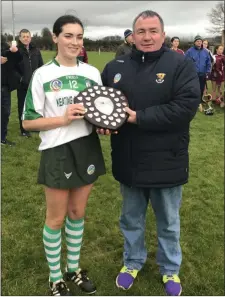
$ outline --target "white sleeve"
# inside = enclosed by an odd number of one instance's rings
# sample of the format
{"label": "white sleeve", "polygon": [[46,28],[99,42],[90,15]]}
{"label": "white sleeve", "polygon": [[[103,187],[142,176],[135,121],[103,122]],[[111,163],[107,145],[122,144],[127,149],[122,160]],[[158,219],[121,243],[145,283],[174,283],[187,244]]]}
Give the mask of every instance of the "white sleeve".
{"label": "white sleeve", "polygon": [[33,120],[38,118],[43,117],[44,111],[45,98],[45,94],[42,81],[41,80],[41,76],[39,69],[35,71],[33,75],[26,95],[24,107],[23,111],[22,120]]}
{"label": "white sleeve", "polygon": [[97,71],[97,81],[95,82],[99,83],[97,84],[102,86],[103,85],[102,82],[101,75],[98,69]]}

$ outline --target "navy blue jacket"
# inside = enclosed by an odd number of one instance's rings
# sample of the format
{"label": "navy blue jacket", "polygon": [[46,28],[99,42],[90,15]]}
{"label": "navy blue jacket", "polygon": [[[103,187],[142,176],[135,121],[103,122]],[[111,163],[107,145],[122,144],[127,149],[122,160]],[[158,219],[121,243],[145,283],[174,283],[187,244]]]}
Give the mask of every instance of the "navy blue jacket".
{"label": "navy blue jacket", "polygon": [[7,43],[3,42],[1,44],[1,56],[5,57],[9,60],[5,63],[1,65],[1,85],[7,87],[9,91],[13,91],[14,90],[18,88],[20,77],[17,73],[16,70],[17,65],[21,62],[23,57],[22,56],[19,51],[15,52],[11,52],[9,49],[10,47]]}
{"label": "navy blue jacket", "polygon": [[188,155],[189,133],[189,125],[196,113],[200,100],[200,91],[199,80],[195,68],[194,63],[183,55],[172,51],[168,48],[162,47],[159,51],[151,53],[145,53],[133,49],[131,54],[122,56],[117,60],[115,59],[107,64],[103,71],[102,76],[103,85],[115,88],[121,90],[127,98],[131,109],[136,111],[137,115],[137,124],[126,123],[119,129],[118,134],[111,135],[112,161],[112,171],[116,180],[129,186],[138,187],[156,187],[160,188],[171,187],[183,184],[188,181]]}
{"label": "navy blue jacket", "polygon": [[211,71],[211,59],[209,53],[206,49],[202,48],[199,49],[194,46],[187,50],[187,51],[185,54],[185,55],[193,60],[195,64],[197,73],[204,73],[204,74],[212,72]]}
{"label": "navy blue jacket", "polygon": [[28,88],[29,83],[31,79],[33,72],[37,69],[43,65],[43,61],[40,50],[36,48],[34,44],[30,43],[29,46],[29,53],[23,44],[19,41],[18,46],[20,52],[23,57],[23,59],[19,64],[17,68],[17,71],[20,76],[20,81],[24,86]]}

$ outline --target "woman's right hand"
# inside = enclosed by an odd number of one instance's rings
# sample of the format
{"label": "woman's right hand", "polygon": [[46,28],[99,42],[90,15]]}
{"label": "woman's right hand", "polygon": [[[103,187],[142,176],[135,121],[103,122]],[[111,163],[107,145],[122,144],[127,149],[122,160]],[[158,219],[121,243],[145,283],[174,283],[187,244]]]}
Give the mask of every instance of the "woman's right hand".
{"label": "woman's right hand", "polygon": [[69,125],[72,121],[80,119],[84,119],[83,118],[86,111],[83,105],[81,104],[72,104],[68,105],[67,109],[64,115],[64,123],[65,125]]}

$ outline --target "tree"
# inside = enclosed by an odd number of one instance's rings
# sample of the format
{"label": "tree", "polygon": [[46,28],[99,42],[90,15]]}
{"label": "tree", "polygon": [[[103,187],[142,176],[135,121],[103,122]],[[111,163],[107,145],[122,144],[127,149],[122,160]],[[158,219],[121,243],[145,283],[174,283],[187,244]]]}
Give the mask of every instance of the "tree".
{"label": "tree", "polygon": [[122,41],[122,38],[119,36],[117,35],[113,35],[115,36],[107,36],[102,39],[105,41]]}
{"label": "tree", "polygon": [[207,29],[207,30],[209,33],[220,34],[221,36],[222,30],[224,30],[224,2],[218,2],[208,15],[210,21],[212,25],[212,27]]}
{"label": "tree", "polygon": [[42,48],[42,40],[40,39],[42,39],[40,35],[39,37],[37,33],[35,34],[34,34],[32,38],[32,42],[34,43],[37,48]]}
{"label": "tree", "polygon": [[1,35],[1,43],[5,43],[7,40],[6,41],[6,37],[2,32]]}
{"label": "tree", "polygon": [[42,38],[42,44],[46,50],[51,50],[53,49],[53,45],[52,34],[50,30],[48,30],[50,29],[46,27],[42,29],[42,34],[41,32]]}
{"label": "tree", "polygon": [[165,38],[165,42],[166,46],[171,47],[171,37],[167,36]]}

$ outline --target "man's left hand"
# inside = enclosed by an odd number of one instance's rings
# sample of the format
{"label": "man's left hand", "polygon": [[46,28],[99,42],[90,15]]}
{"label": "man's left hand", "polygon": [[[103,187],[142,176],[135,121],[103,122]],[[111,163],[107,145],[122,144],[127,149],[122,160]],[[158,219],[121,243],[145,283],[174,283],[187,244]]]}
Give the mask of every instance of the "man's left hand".
{"label": "man's left hand", "polygon": [[127,107],[125,107],[125,111],[129,114],[129,116],[127,120],[127,122],[131,123],[135,123],[136,124],[137,123],[136,118],[136,112]]}

